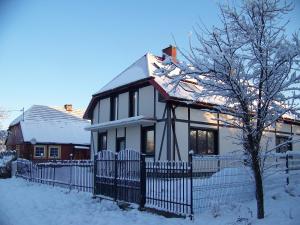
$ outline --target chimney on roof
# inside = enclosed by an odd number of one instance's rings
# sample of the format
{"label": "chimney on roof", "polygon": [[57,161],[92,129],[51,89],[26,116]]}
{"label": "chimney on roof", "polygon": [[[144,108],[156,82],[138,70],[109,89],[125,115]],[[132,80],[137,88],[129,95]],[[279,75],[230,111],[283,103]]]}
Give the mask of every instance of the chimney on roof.
{"label": "chimney on roof", "polygon": [[72,104],[65,104],[64,107],[66,111],[72,111]]}
{"label": "chimney on roof", "polygon": [[173,62],[176,62],[177,60],[177,58],[176,47],[171,45],[170,46],[162,50],[162,54],[163,52],[162,58],[165,59],[167,55],[168,56],[172,57]]}

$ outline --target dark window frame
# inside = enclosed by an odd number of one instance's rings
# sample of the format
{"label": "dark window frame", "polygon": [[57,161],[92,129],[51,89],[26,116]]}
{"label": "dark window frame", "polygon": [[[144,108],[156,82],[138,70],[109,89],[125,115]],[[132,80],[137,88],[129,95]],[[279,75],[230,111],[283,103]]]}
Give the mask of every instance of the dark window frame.
{"label": "dark window frame", "polygon": [[119,142],[124,141],[124,151],[126,148],[126,137],[124,136],[122,137],[117,137],[116,140],[116,152],[119,152],[123,150],[118,149]]}
{"label": "dark window frame", "polygon": [[[219,155],[219,133],[217,129],[208,128],[202,127],[193,127],[191,126],[188,133],[189,137],[189,151],[192,150],[194,150],[195,155],[196,154],[200,154],[202,153],[198,153],[198,131],[205,131],[206,133],[206,153],[201,155]],[[214,149],[213,153],[208,153],[208,137],[207,132],[213,132],[214,134]],[[196,149],[192,149],[191,148],[192,144],[191,135],[191,131],[196,131]]]}
{"label": "dark window frame", "polygon": [[[291,142],[289,143],[284,145],[278,148],[276,148],[276,152],[281,153],[283,153],[287,151],[293,151],[293,146]],[[277,147],[280,144],[279,141],[284,139],[283,143],[284,142],[285,142],[292,139],[293,138],[289,136],[277,135],[275,137],[275,142]],[[286,148],[287,150],[284,149]]]}
{"label": "dark window frame", "polygon": [[110,121],[113,121],[118,119],[118,112],[119,100],[118,95],[113,95],[115,96],[111,96],[110,99]]}
{"label": "dark window frame", "polygon": [[[129,117],[131,117],[138,116],[139,114],[139,90],[137,89],[133,89],[135,90],[129,91],[129,104],[128,111],[129,109],[128,113]],[[137,97],[136,95],[136,103],[135,105],[133,101],[135,93],[136,93]],[[134,110],[135,112],[134,108],[136,104],[136,113],[137,112],[135,116],[134,114]]]}
{"label": "dark window frame", "polygon": [[[144,154],[146,154],[146,156],[151,157],[155,157],[156,145],[156,132],[155,125],[153,125],[149,126],[141,127],[141,152]],[[153,153],[148,153],[145,151],[146,147],[146,139],[145,141],[146,136],[145,133],[149,131],[152,131],[153,129],[154,135],[154,146]]]}
{"label": "dark window frame", "polygon": [[[101,132],[99,133],[98,134],[98,139],[97,148],[98,152],[100,151],[107,150],[107,136],[107,132]],[[104,146],[102,142],[103,139],[102,138],[104,135],[106,138],[105,146],[106,148],[104,148]],[[100,141],[101,139],[101,143]]]}

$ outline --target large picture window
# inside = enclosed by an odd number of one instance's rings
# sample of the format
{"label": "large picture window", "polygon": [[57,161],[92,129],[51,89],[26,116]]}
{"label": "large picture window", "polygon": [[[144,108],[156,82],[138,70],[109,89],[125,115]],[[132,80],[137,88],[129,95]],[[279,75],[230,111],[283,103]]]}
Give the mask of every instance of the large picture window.
{"label": "large picture window", "polygon": [[[291,139],[291,137],[285,136],[276,136],[276,146],[281,145],[281,144],[283,145],[278,148],[276,148],[276,152],[283,153],[288,151],[292,151],[292,143],[286,143],[287,142]],[[284,144],[285,142],[286,144]]]}
{"label": "large picture window", "polygon": [[46,157],[46,147],[42,145],[37,145],[39,146],[34,146],[34,157],[37,158],[42,158]]}
{"label": "large picture window", "polygon": [[148,155],[154,156],[155,154],[155,127],[153,126],[149,126],[151,127],[143,127],[142,130],[142,149],[143,153],[147,154]]}
{"label": "large picture window", "polygon": [[139,116],[138,115],[138,91],[134,90],[136,91],[133,91],[129,92],[129,117]]}
{"label": "large picture window", "polygon": [[98,136],[98,151],[107,150],[107,133],[105,132],[103,133],[99,133]]}
{"label": "large picture window", "polygon": [[218,154],[218,135],[217,131],[213,130],[206,129],[200,128],[202,129],[196,128],[192,128],[190,131],[190,144],[189,149],[194,151],[195,154],[207,155],[208,154]]}
{"label": "large picture window", "polygon": [[112,97],[110,99],[110,119],[111,121],[119,119],[118,118],[118,97],[116,96]]}

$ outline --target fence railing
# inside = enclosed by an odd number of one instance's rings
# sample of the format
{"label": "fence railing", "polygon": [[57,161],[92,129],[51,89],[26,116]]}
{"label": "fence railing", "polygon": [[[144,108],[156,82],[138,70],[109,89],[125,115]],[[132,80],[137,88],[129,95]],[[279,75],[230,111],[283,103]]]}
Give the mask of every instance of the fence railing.
{"label": "fence railing", "polygon": [[93,188],[93,162],[88,160],[71,160],[51,161],[40,163],[35,163],[31,161],[22,159],[17,159],[17,167],[16,176],[22,177],[31,181],[36,182],[72,189],[76,189],[82,191],[88,192],[92,192]]}
{"label": "fence railing", "polygon": [[[107,198],[116,201],[122,201],[139,204],[140,208],[149,208],[171,213],[190,216],[205,209],[236,201],[247,201],[255,198],[255,191],[254,180],[248,159],[241,155],[210,156],[190,155],[189,162],[175,161],[154,161],[137,152],[129,150],[124,150],[118,153],[107,151],[101,151],[95,156],[94,161],[61,161],[41,163],[35,163],[25,160],[18,160],[18,168],[17,175],[33,181],[86,191],[93,191],[94,195]],[[262,161],[264,187],[266,191],[274,185],[284,185],[296,181],[300,181],[300,154],[292,153],[283,154],[269,154]]]}

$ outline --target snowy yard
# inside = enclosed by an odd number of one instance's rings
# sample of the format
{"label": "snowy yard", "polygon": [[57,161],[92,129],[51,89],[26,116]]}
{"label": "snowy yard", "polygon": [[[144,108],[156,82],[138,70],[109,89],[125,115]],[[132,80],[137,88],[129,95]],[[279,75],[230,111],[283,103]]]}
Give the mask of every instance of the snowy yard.
{"label": "snowy yard", "polygon": [[178,224],[221,225],[225,224],[230,225],[239,224],[243,225],[250,224],[295,225],[300,224],[300,184],[290,186],[289,191],[286,191],[284,187],[280,188],[274,188],[267,193],[266,200],[266,219],[261,221],[255,220],[255,201],[251,201],[244,204],[231,204],[218,209],[207,211],[201,214],[196,214],[194,222],[187,219],[171,219],[145,212],[141,212],[136,209],[126,211],[119,209],[117,205],[112,202],[99,200],[91,198],[91,194],[74,191],[69,192],[65,189],[34,183],[30,183],[19,178],[14,178],[10,179],[0,180],[0,224],[3,225],[69,225],[79,225],[88,224],[99,225],[104,224],[108,225],[131,224],[141,224],[145,225],[152,224]]}

